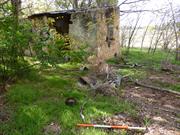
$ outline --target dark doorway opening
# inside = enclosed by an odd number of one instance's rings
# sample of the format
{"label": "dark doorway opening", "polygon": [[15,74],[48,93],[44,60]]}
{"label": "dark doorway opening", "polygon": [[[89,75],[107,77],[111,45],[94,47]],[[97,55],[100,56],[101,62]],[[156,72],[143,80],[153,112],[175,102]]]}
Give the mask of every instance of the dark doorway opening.
{"label": "dark doorway opening", "polygon": [[58,33],[61,33],[59,34],[65,35],[69,33],[69,24],[72,24],[71,19],[71,15],[69,14],[62,14],[64,15],[60,15],[54,18],[55,20],[55,21],[54,25]]}

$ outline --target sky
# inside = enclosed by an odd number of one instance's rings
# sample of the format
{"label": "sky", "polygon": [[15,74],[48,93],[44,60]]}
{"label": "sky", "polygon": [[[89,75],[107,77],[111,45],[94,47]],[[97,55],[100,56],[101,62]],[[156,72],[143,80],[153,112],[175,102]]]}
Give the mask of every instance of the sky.
{"label": "sky", "polygon": [[[156,10],[161,9],[165,7],[167,7],[167,6],[169,2],[168,1],[168,0],[150,0],[144,3],[140,3],[136,5],[139,7],[138,10]],[[149,24],[150,20],[151,21],[153,25],[159,23],[156,21],[160,21],[161,18],[154,13],[150,12],[143,12],[145,13],[141,13],[143,14],[139,16],[141,16],[140,19],[141,26],[145,26]],[[137,18],[137,13],[135,14],[131,14],[127,16],[129,17],[124,16],[124,18],[122,15],[121,20],[121,24],[123,25],[134,22],[134,24]],[[178,5],[180,9],[180,0],[169,0],[171,2],[172,2],[173,7],[178,7]],[[122,10],[130,9],[132,8],[128,5],[124,5],[119,8]],[[120,3],[124,0],[119,0],[119,4]],[[129,0],[131,1],[133,0]],[[162,15],[161,16],[162,18]]]}
{"label": "sky", "polygon": [[[144,3],[142,8],[146,9],[150,9],[148,10],[153,9],[159,9],[167,5],[168,3],[168,1],[173,3],[174,6],[180,6],[180,0],[150,0]],[[122,9],[129,7],[127,6],[123,6],[120,8],[124,8]],[[119,4],[120,3],[125,0],[119,0]],[[135,1],[133,0],[129,0],[129,2],[131,1]],[[139,3],[139,5],[142,5],[142,3]]]}

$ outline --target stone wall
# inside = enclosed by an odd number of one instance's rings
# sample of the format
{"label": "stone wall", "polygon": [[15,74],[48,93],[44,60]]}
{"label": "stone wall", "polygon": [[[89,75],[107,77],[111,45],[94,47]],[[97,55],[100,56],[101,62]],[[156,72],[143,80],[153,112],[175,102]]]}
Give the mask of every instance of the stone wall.
{"label": "stone wall", "polygon": [[[60,15],[59,14],[55,15],[53,15],[54,20],[63,16],[66,17],[66,16],[71,18],[69,20],[63,23],[69,22],[68,26],[69,30],[68,34],[80,43],[84,43],[89,45],[89,50],[92,54],[94,56],[90,58],[89,61],[91,63],[97,64],[111,58],[115,56],[118,56],[120,51],[120,45],[119,40],[120,42],[119,31],[119,16],[120,18],[119,12],[119,8],[109,7],[110,8],[106,7],[108,8],[92,9],[82,10],[68,13],[66,14],[64,13]],[[48,25],[48,21],[47,16],[42,17],[34,18],[34,25],[37,29],[41,26],[36,26],[37,24],[46,26]],[[39,21],[39,23],[35,22]],[[55,23],[59,23],[57,22],[55,21]]]}
{"label": "stone wall", "polygon": [[119,31],[119,9],[117,8],[109,8],[107,9],[99,9],[95,11],[89,11],[78,13],[72,14],[71,17],[72,24],[70,24],[70,28],[69,33],[71,36],[88,44],[90,48],[90,50],[94,56],[93,61],[90,60],[90,63],[96,63],[100,61],[104,61],[115,56],[118,56],[120,51],[120,45],[119,40],[120,42]]}
{"label": "stone wall", "polygon": [[[119,39],[120,41],[119,32],[119,13],[117,9],[109,9],[111,10],[106,10],[105,13],[101,14],[97,14],[99,15],[98,19],[97,36],[97,44],[96,42],[97,48],[96,46],[97,52],[97,57],[105,60],[111,58],[115,56],[118,56],[120,51],[120,46]],[[110,15],[107,15],[108,14]]]}
{"label": "stone wall", "polygon": [[71,15],[71,18],[72,24],[70,24],[69,35],[76,39],[82,41],[80,42],[88,44],[90,49],[92,49],[96,47],[96,43],[97,37],[96,39],[97,28],[96,19],[93,18],[96,17],[96,13],[94,12],[87,12],[85,13],[76,13]]}

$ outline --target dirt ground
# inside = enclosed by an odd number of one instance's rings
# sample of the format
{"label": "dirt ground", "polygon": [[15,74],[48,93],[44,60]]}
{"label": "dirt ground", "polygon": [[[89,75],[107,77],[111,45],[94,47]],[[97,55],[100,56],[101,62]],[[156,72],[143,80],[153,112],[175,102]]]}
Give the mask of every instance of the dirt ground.
{"label": "dirt ground", "polygon": [[171,94],[169,93],[156,91],[151,89],[143,88],[135,86],[127,86],[125,89],[125,96],[124,98],[129,101],[134,103],[138,107],[139,115],[143,118],[149,120],[149,122],[147,126],[149,127],[149,133],[146,133],[146,135],[160,135],[158,134],[165,135],[180,135],[180,96],[174,95],[176,94]]}
{"label": "dirt ground", "polygon": [[[137,135],[180,135],[180,93],[179,95],[172,93],[160,91],[148,88],[145,88],[132,83],[129,83],[125,81],[124,84],[125,85],[124,92],[122,97],[123,99],[132,103],[137,107],[138,115],[138,117],[136,118],[131,117],[124,114],[119,114],[112,116],[114,117],[103,118],[100,120],[107,124],[127,125],[132,126],[147,126],[147,131],[143,132],[128,132],[128,134]],[[163,83],[174,84],[179,84],[180,82],[180,76],[177,74],[172,74],[164,72],[156,72],[152,71],[147,75],[148,77],[142,80],[139,80],[143,83],[158,86],[159,82]]]}
{"label": "dirt ground", "polygon": [[[180,135],[180,95],[175,94],[167,92],[164,92],[143,87],[134,85],[130,85],[125,87],[125,92],[124,96],[125,100],[129,101],[133,103],[137,106],[139,114],[140,117],[144,119],[144,123],[145,122],[145,120],[148,127],[148,131],[144,134],[147,135]],[[159,81],[163,83],[175,84],[180,83],[179,79],[179,75],[176,74],[162,73],[151,72],[146,79],[142,80],[141,81],[145,83],[156,85],[155,82]]]}

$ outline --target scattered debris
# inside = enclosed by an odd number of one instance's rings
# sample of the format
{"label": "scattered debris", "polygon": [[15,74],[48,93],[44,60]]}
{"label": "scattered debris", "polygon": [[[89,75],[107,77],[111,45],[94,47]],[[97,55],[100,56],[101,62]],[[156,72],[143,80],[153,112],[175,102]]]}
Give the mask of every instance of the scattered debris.
{"label": "scattered debris", "polygon": [[104,96],[117,96],[118,95],[115,88],[111,85],[108,83],[102,83],[104,84],[100,84],[95,90],[96,94],[102,94]]}
{"label": "scattered debris", "polygon": [[65,101],[65,104],[69,106],[73,106],[77,104],[77,100],[75,98],[71,97],[69,99],[68,97]]}
{"label": "scattered debris", "polygon": [[[116,75],[115,73],[111,72],[112,73],[108,75],[108,78],[105,74],[104,78],[100,78],[103,76],[98,77],[100,76],[94,73],[92,73],[86,76],[80,77],[78,82],[79,82],[80,85],[89,86],[93,91],[94,89],[94,94],[97,95],[95,94],[100,94],[104,96],[118,96],[117,88],[118,89],[120,87],[122,78],[124,78],[120,75]],[[88,99],[86,99],[84,103],[82,105],[80,109],[80,116],[83,122],[85,122],[85,117],[83,113],[84,107],[87,102]]]}
{"label": "scattered debris", "polygon": [[115,71],[112,70],[108,75],[108,77],[106,71],[103,75],[101,71],[101,74],[97,74],[93,73],[89,74],[86,76],[81,77],[79,78],[79,82],[81,85],[85,85],[90,87],[91,89],[95,90],[95,94],[102,94],[104,96],[115,96],[119,95],[117,93],[117,89],[120,87],[121,83],[123,77],[115,72]]}
{"label": "scattered debris", "polygon": [[60,135],[61,133],[62,132],[60,127],[58,123],[52,122],[52,123],[46,126],[43,131],[44,131],[44,135]]}
{"label": "scattered debris", "polygon": [[[142,132],[134,131],[128,131],[128,134],[133,135],[161,135],[159,134],[166,135],[180,135],[179,128],[180,130],[179,117],[180,112],[179,107],[179,103],[180,93],[167,89],[151,85],[149,85],[154,79],[167,82],[172,83],[178,83],[177,76],[179,75],[174,74],[170,74],[166,72],[162,72],[161,76],[157,76],[156,72],[153,77],[151,72],[147,79],[142,81],[134,80],[128,76],[119,76],[114,71],[110,73],[106,79],[106,73],[104,77],[98,75],[92,74],[81,79],[85,82],[84,85],[87,85],[94,89],[96,94],[100,94],[104,96],[117,96],[117,91],[121,84],[122,79],[132,83],[126,87],[125,85],[125,93],[123,93],[122,98],[135,104],[136,104],[137,108],[139,112],[138,114],[138,118],[133,118],[128,116],[124,114],[119,114],[109,117],[97,119],[92,123],[99,125],[103,124],[106,128],[106,125],[126,125],[134,127],[140,127],[144,125],[148,126],[148,129],[146,133]],[[86,103],[81,106],[80,115],[83,121],[85,121],[85,118],[83,114],[84,107]],[[136,68],[140,65],[135,65]]]}
{"label": "scattered debris", "polygon": [[84,76],[79,78],[79,83],[83,85],[87,85],[91,87],[89,88],[95,89],[95,87],[97,84],[97,79],[95,77],[89,76]]}
{"label": "scattered debris", "polygon": [[107,81],[108,81],[109,84],[115,88],[119,88],[121,84],[121,82],[123,78],[123,76],[114,74],[112,75],[111,73],[110,75]]}

